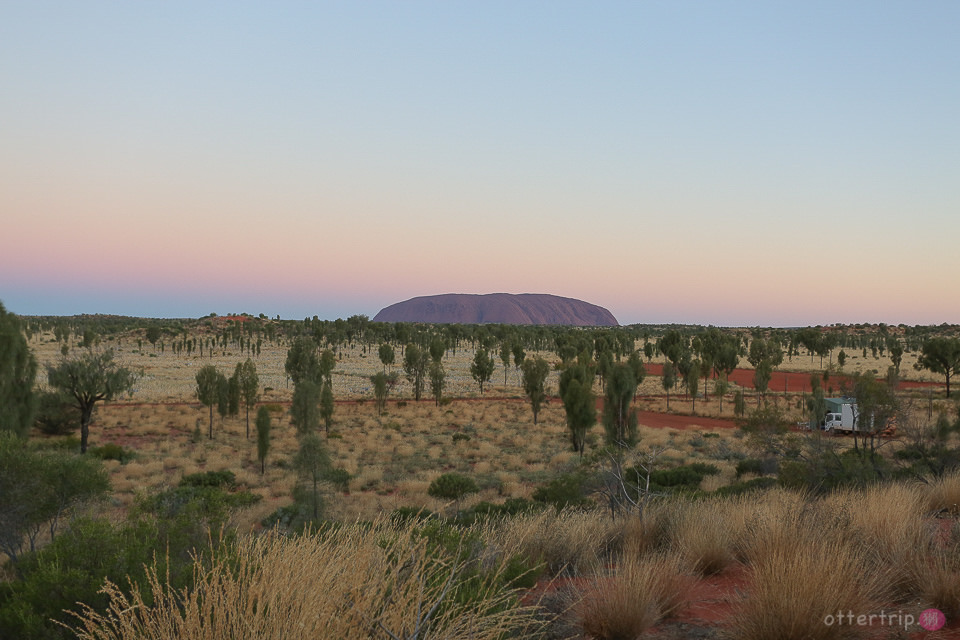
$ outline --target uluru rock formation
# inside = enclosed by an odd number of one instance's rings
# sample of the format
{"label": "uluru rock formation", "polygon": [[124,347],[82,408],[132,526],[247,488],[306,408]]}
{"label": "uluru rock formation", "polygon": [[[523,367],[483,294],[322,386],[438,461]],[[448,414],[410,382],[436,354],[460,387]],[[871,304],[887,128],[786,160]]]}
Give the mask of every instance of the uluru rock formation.
{"label": "uluru rock formation", "polygon": [[372,320],[378,322],[405,322],[478,324],[559,325],[582,326],[619,326],[616,318],[605,308],[578,300],[546,294],[517,294],[496,293],[492,294],[448,294],[417,297],[385,307]]}

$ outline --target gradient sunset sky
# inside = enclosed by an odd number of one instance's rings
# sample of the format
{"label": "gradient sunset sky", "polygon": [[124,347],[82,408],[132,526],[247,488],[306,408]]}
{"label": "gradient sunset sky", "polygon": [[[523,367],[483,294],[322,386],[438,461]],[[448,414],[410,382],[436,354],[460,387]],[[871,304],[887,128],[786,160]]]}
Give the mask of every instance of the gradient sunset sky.
{"label": "gradient sunset sky", "polygon": [[443,293],[553,293],[605,306],[624,324],[677,322],[731,326],[789,326],[861,322],[960,324],[960,5],[957,1],[544,2],[55,2],[10,0],[0,3],[0,302],[23,315],[97,313],[166,317],[246,312],[286,318],[371,316],[388,304],[416,296]]}

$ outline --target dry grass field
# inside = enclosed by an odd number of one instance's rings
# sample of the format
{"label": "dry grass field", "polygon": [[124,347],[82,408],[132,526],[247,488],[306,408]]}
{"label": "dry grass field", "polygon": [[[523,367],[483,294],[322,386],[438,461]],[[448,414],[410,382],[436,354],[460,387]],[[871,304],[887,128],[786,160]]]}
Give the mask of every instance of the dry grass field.
{"label": "dry grass field", "polygon": [[[430,481],[451,470],[471,476],[481,489],[458,507],[532,496],[536,488],[581,463],[571,450],[562,404],[554,397],[543,407],[536,426],[516,369],[498,366],[482,397],[469,372],[472,350],[446,354],[447,400],[437,406],[430,396],[415,402],[403,372],[382,416],[376,413],[369,377],[383,368],[376,354],[354,347],[341,353],[332,377],[336,404],[332,431],[325,441],[334,465],[351,474],[346,490],[325,487],[325,516],[342,524],[335,534],[288,538],[272,534],[240,538],[236,552],[243,570],[198,561],[196,586],[190,593],[174,593],[160,572],[151,577],[149,602],[107,584],[112,609],[105,615],[91,610],[75,625],[80,638],[279,637],[294,624],[318,638],[336,627],[336,638],[410,637],[420,614],[444,598],[445,577],[480,565],[496,577],[510,570],[512,558],[520,557],[538,568],[539,581],[519,603],[491,581],[477,597],[486,605],[469,609],[443,606],[434,622],[437,633],[450,638],[764,638],[957,638],[960,615],[960,475],[930,484],[906,483],[843,491],[821,498],[780,489],[738,497],[652,501],[643,517],[611,517],[607,510],[545,511],[473,524],[456,534],[473,541],[469,559],[438,563],[413,523],[400,527],[388,516],[402,506],[451,514],[455,507],[428,496]],[[299,446],[289,415],[292,388],[283,372],[286,344],[265,344],[256,362],[262,393],[259,405],[269,408],[274,428],[265,473],[261,474],[254,437],[246,438],[244,415],[222,419],[214,412],[213,439],[207,437],[209,411],[196,400],[194,376],[201,366],[212,363],[228,376],[245,357],[224,349],[201,359],[160,352],[130,336],[99,346],[114,349],[124,365],[144,371],[133,395],[97,406],[90,445],[118,444],[134,454],[126,461],[106,460],[113,491],[100,512],[119,517],[141,496],[176,486],[184,475],[229,469],[242,487],[262,497],[259,502],[237,512],[231,524],[241,531],[261,531],[260,520],[291,502],[297,478],[291,461]],[[639,388],[635,406],[641,411],[639,456],[655,452],[658,469],[706,462],[720,471],[703,479],[699,488],[708,492],[754,476],[737,477],[736,463],[757,453],[732,422],[734,385],[721,404],[713,394],[696,402],[681,392],[665,396],[658,376],[650,375]],[[895,610],[914,617],[934,605],[949,616],[950,626],[932,635],[917,635],[918,627],[844,625],[831,618],[841,610],[867,614]],[[800,395],[772,390],[768,397],[792,420],[801,420]],[[60,358],[59,345],[47,334],[30,342],[42,366]],[[887,369],[890,360],[853,354],[843,372]],[[819,358],[800,356],[780,367],[806,374],[819,370]],[[903,393],[921,423],[927,404],[923,390]],[[911,368],[916,354],[905,354],[901,371],[912,380],[937,380]],[[590,444],[603,441],[599,423],[587,437]],[[555,395],[558,375],[552,371],[547,384]],[[749,406],[758,401],[751,389],[745,389]],[[929,411],[953,408],[940,400]],[[260,599],[273,593],[265,611]]]}
{"label": "dry grass field", "polygon": [[[535,487],[551,477],[576,466],[579,460],[570,450],[562,405],[555,397],[544,406],[536,426],[521,387],[519,372],[511,365],[505,378],[500,361],[482,397],[469,371],[473,352],[466,348],[444,356],[449,402],[438,407],[429,396],[414,402],[411,387],[398,366],[391,367],[400,379],[382,416],[376,414],[369,377],[384,368],[376,354],[356,347],[342,350],[333,373],[333,388],[337,402],[332,436],[326,441],[334,464],[350,473],[349,491],[329,494],[330,516],[343,519],[370,519],[400,507],[444,508],[426,493],[431,480],[447,470],[473,475],[481,489],[470,501],[499,501],[513,497],[529,497]],[[290,463],[298,445],[288,412],[293,387],[283,371],[287,345],[267,342],[255,361],[262,391],[261,402],[270,408],[273,416],[272,443],[265,474],[260,474],[254,437],[246,440],[244,416],[222,419],[214,412],[214,439],[206,439],[209,411],[196,400],[195,376],[200,367],[212,363],[228,376],[245,356],[220,348],[202,358],[181,356],[146,344],[138,350],[136,334],[105,342],[99,348],[113,348],[122,364],[144,372],[132,396],[99,406],[91,430],[91,447],[113,442],[135,452],[135,459],[124,464],[108,460],[116,509],[130,506],[137,494],[175,485],[183,475],[204,471],[232,470],[243,485],[262,496],[264,500],[241,515],[245,527],[290,501],[295,474]],[[706,489],[714,489],[733,480],[733,461],[748,454],[736,431],[705,424],[710,417],[732,420],[734,384],[721,406],[716,395],[698,399],[694,416],[690,397],[672,392],[668,405],[675,416],[668,424],[658,413],[667,412],[667,401],[658,376],[649,375],[638,390],[636,406],[641,411],[640,450],[664,449],[659,463],[668,466],[704,461],[719,465],[722,474],[705,479]],[[31,346],[41,364],[40,387],[45,385],[42,365],[55,363],[61,354],[52,334],[34,336]],[[861,358],[851,354],[845,371],[871,369],[885,371],[890,359]],[[772,392],[769,397],[800,421],[796,395]],[[802,356],[785,361],[782,369],[814,371],[820,360]],[[917,354],[905,354],[901,369],[914,380],[924,378],[911,367]],[[548,392],[556,393],[557,373],[552,371],[547,382]],[[594,441],[602,440],[602,428],[597,424],[589,436]],[[704,440],[696,434],[712,434],[707,447],[690,445]],[[553,353],[534,354],[548,359],[557,361]],[[748,404],[757,400],[748,388]],[[205,437],[194,438],[198,427]]]}

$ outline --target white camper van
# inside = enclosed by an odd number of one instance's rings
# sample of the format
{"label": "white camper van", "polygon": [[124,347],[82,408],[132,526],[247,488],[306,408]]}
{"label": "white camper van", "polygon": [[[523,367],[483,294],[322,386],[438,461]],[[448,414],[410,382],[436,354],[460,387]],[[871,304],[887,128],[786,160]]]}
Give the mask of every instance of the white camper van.
{"label": "white camper van", "polygon": [[827,408],[827,412],[822,422],[821,427],[824,431],[831,432],[835,431],[838,432],[850,433],[861,431],[861,426],[859,422],[859,413],[856,402],[850,398],[826,398],[825,401]]}

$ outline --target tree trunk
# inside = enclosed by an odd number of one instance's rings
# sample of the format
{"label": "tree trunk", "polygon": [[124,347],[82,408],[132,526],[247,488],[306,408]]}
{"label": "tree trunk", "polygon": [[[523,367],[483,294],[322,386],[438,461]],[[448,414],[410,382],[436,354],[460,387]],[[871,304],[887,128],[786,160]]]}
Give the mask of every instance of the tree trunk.
{"label": "tree trunk", "polygon": [[89,427],[92,420],[93,404],[88,407],[81,407],[81,437],[80,450],[81,454],[86,453],[88,447]]}
{"label": "tree trunk", "polygon": [[212,439],[213,412],[213,404],[211,403],[209,407],[209,439],[213,440]]}

